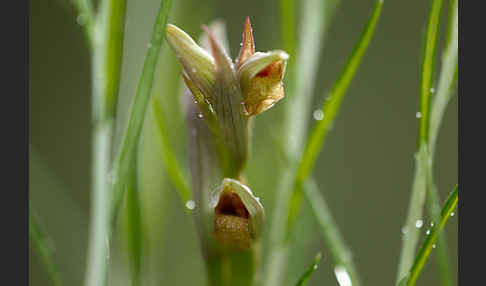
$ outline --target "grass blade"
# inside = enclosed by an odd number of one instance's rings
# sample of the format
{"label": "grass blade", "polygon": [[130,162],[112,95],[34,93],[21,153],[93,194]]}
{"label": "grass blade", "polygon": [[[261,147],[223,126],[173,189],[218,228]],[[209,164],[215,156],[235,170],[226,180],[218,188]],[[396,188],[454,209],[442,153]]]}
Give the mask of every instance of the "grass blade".
{"label": "grass blade", "polygon": [[370,42],[372,38],[382,10],[383,0],[378,0],[375,6],[371,16],[359,40],[355,46],[345,66],[340,74],[329,95],[323,105],[322,110],[324,113],[324,118],[313,128],[308,142],[299,165],[297,173],[297,181],[303,182],[307,178],[313,167],[324,142],[328,131],[336,116],[343,98],[356,72]]}
{"label": "grass blade", "polygon": [[303,189],[307,199],[312,209],[312,211],[320,227],[321,232],[336,265],[335,270],[337,277],[339,280],[338,273],[343,273],[339,275],[347,275],[352,283],[352,285],[359,285],[359,278],[353,261],[351,257],[351,252],[349,248],[346,244],[331,214],[329,207],[321,194],[314,180],[307,180]]}
{"label": "grass blade", "polygon": [[60,274],[59,267],[55,262],[53,256],[53,251],[52,247],[53,243],[51,239],[47,235],[43,228],[42,228],[36,213],[29,204],[29,239],[35,248],[39,256],[40,260],[44,267],[47,273],[49,278],[54,286],[59,286],[63,285]]}
{"label": "grass blade", "polygon": [[[457,78],[458,65],[458,5],[457,0],[450,1],[449,12],[449,26],[447,36],[446,45],[442,57],[442,66],[436,95],[432,100],[431,107],[429,133],[429,145],[431,161],[432,163],[429,171],[431,179],[427,202],[427,206],[429,214],[435,221],[439,221],[440,215],[439,195],[432,178],[434,157],[435,153],[435,148],[439,130],[445,110],[450,99],[455,93],[453,92]],[[437,243],[437,259],[439,267],[439,271],[442,285],[447,286],[452,285],[452,281],[449,258],[447,250],[447,243],[446,239],[443,235],[439,235]]]}
{"label": "grass blade", "polygon": [[415,285],[416,281],[422,270],[433,248],[434,248],[439,234],[443,229],[446,223],[450,217],[454,215],[454,211],[458,203],[458,189],[457,184],[456,186],[449,196],[447,200],[442,208],[440,215],[440,222],[435,224],[427,231],[427,235],[416,257],[408,275],[408,283],[407,285],[411,286]]}
{"label": "grass blade", "polygon": [[[293,194],[290,202],[287,231],[291,229],[297,215],[301,199],[301,187],[307,179],[314,165],[318,155],[326,138],[327,133],[338,112],[340,105],[349,85],[355,74],[370,42],[373,36],[378,21],[382,11],[383,1],[379,0],[376,4],[370,18],[367,23],[361,36],[354,48],[344,68],[333,87],[328,98],[323,105],[322,109],[325,115],[323,119],[317,123],[312,130],[310,137],[299,164],[296,173]],[[342,265],[351,276],[353,285],[359,285],[359,279],[353,263],[343,256],[338,255],[345,252],[337,253],[335,258],[341,259],[335,262]],[[337,228],[331,220],[324,226],[327,228],[331,227],[331,229],[324,230],[324,237],[328,236],[328,231],[336,232]],[[342,245],[337,247],[341,250],[347,249]],[[331,243],[339,243],[335,240],[327,240]],[[325,200],[321,200],[323,208]]]}
{"label": "grass blade", "polygon": [[442,57],[442,62],[441,73],[439,79],[437,91],[433,99],[431,107],[430,117],[429,138],[431,155],[434,156],[436,143],[440,127],[445,110],[450,99],[454,94],[457,79],[458,67],[458,0],[452,0],[449,10],[450,15],[449,22],[449,29],[445,48]]}
{"label": "grass blade", "polygon": [[[281,0],[281,34],[284,48],[290,55],[287,67],[287,72],[285,92],[287,96],[283,120],[284,128],[280,142],[286,142],[283,149],[286,157],[294,161],[300,155],[307,127],[307,122],[313,91],[313,85],[309,83],[316,71],[320,51],[327,32],[339,0],[326,1],[314,0],[302,1],[303,6],[301,15],[302,23],[299,23],[298,50],[296,46],[294,24],[291,28],[289,23],[295,23],[296,16],[295,1],[291,0]],[[264,284],[268,286],[281,285],[280,280],[283,276],[282,272],[285,267],[289,248],[285,241],[286,234],[285,230],[288,211],[288,207],[292,192],[292,180],[296,168],[295,164],[287,166],[281,173],[281,182],[277,185],[278,190],[276,200],[276,204],[271,225],[269,241],[270,247],[269,255],[265,265],[267,273]],[[300,61],[301,57],[306,61]]]}
{"label": "grass blade", "polygon": [[428,22],[424,56],[422,67],[422,80],[420,92],[420,111],[421,115],[419,123],[418,140],[418,150],[415,158],[416,162],[415,167],[415,171],[406,223],[405,227],[408,231],[402,236],[402,247],[398,269],[397,282],[402,280],[412,265],[419,234],[419,229],[415,227],[415,222],[422,219],[426,193],[431,181],[431,168],[430,151],[428,143],[429,113],[429,107],[431,92],[431,86],[433,73],[435,52],[440,15],[443,0],[433,0]]}
{"label": "grass blade", "polygon": [[165,28],[167,24],[168,16],[172,4],[171,0],[161,2],[153,28],[151,41],[145,59],[141,76],[139,80],[134,100],[131,106],[128,121],[128,125],[122,139],[121,148],[117,154],[114,165],[113,200],[113,205],[111,211],[111,231],[113,231],[119,209],[124,196],[125,191],[128,190],[127,201],[128,230],[129,236],[128,241],[132,267],[132,281],[135,286],[140,283],[141,260],[142,250],[141,251],[142,233],[140,211],[140,204],[137,192],[136,173],[137,155],[138,145],[146,113],[153,87],[153,83],[160,53],[165,34]]}
{"label": "grass blade", "polygon": [[165,34],[165,27],[167,23],[168,14],[172,4],[172,0],[162,1],[154,24],[151,41],[146,55],[141,76],[138,83],[135,97],[130,109],[128,124],[123,137],[120,149],[115,160],[114,169],[115,174],[114,181],[114,206],[112,210],[112,217],[114,221],[124,194],[124,186],[126,186],[126,179],[129,178],[130,169],[133,164],[136,157],[136,152],[145,116],[146,109],[149,102],[152,90],[155,73],[161,48]]}
{"label": "grass blade", "polygon": [[[110,208],[111,204],[110,195],[110,185],[108,181],[108,176],[110,168],[110,161],[114,115],[120,77],[121,57],[123,49],[123,36],[126,4],[126,0],[107,0],[101,2],[99,15],[94,19],[87,19],[92,22],[92,33],[90,24],[86,29],[91,40],[92,56],[92,80],[93,84],[92,103],[94,126],[93,132],[92,175],[92,205],[90,227],[90,237],[89,241],[85,284],[91,286],[100,286],[107,283],[108,259],[110,228]],[[86,14],[91,15],[90,2],[82,1],[80,6]]]}
{"label": "grass blade", "polygon": [[434,71],[434,65],[437,41],[437,37],[440,20],[440,14],[443,2],[443,0],[433,0],[428,22],[425,46],[424,56],[422,64],[422,68],[420,105],[421,118],[420,122],[418,142],[420,146],[422,141],[428,142],[429,114],[429,104],[431,96],[431,90]]}
{"label": "grass blade", "polygon": [[178,192],[183,204],[186,204],[191,198],[191,190],[187,179],[182,169],[179,165],[172,149],[169,142],[168,137],[165,121],[163,115],[161,108],[161,103],[153,96],[151,106],[152,104],[152,113],[154,117],[155,121],[155,125],[157,126],[162,149],[163,158],[162,159],[164,166],[166,169],[170,179]]}
{"label": "grass blade", "polygon": [[84,26],[84,30],[86,38],[91,48],[93,48],[95,22],[95,17],[91,0],[73,0],[73,4],[78,11],[77,21],[80,25]]}
{"label": "grass blade", "polygon": [[297,283],[296,282],[296,286],[302,286],[307,285],[307,283],[310,278],[310,277],[314,271],[318,268],[318,263],[320,262],[321,258],[321,253],[318,253],[315,257],[312,263],[307,270],[301,277]]}

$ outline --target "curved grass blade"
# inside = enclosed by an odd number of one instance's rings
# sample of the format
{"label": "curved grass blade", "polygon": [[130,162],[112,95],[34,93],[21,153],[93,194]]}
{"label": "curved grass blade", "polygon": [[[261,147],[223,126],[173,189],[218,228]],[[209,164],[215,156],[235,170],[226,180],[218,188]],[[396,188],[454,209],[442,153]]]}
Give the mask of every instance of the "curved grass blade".
{"label": "curved grass blade", "polygon": [[37,216],[37,215],[29,203],[29,239],[32,243],[35,248],[44,267],[47,273],[49,278],[54,286],[59,286],[63,285],[60,274],[59,267],[54,261],[52,245],[53,245],[52,241],[42,227]]}
{"label": "curved grass blade", "polygon": [[420,106],[420,111],[421,115],[419,124],[418,139],[418,148],[415,157],[415,172],[405,226],[409,231],[402,236],[402,246],[397,277],[397,282],[402,280],[412,265],[419,234],[419,229],[415,227],[415,222],[423,217],[423,209],[426,194],[431,177],[431,168],[430,151],[428,143],[429,114],[430,92],[433,73],[433,68],[438,29],[442,4],[443,0],[433,0],[428,22],[424,56],[422,67],[422,76]]}
{"label": "curved grass blade", "polygon": [[347,246],[331,214],[329,207],[321,194],[314,180],[310,179],[305,184],[303,190],[308,201],[312,209],[312,211],[320,227],[321,232],[334,261],[336,270],[343,269],[338,273],[346,273],[353,285],[359,285],[359,279],[357,271],[351,256],[350,248]]}
{"label": "curved grass blade", "polygon": [[458,203],[458,189],[457,185],[450,194],[447,200],[442,208],[440,216],[440,222],[435,224],[427,231],[427,235],[416,257],[408,275],[407,274],[408,280],[406,285],[411,286],[415,285],[416,281],[420,274],[432,250],[435,246],[436,241],[439,234],[444,228],[446,223],[450,217],[454,215],[454,211]]}
{"label": "curved grass blade", "polygon": [[296,286],[302,286],[307,285],[307,283],[310,278],[310,277],[314,271],[318,268],[318,263],[320,262],[321,258],[321,253],[319,252],[315,257],[312,263],[307,270],[301,277],[297,283],[296,282]]}
{"label": "curved grass blade", "polygon": [[113,186],[114,188],[114,205],[112,211],[112,221],[114,221],[118,212],[123,197],[127,179],[129,178],[130,168],[133,164],[135,157],[141,131],[145,117],[145,113],[148,105],[152,90],[155,73],[161,48],[165,34],[165,27],[167,24],[168,13],[172,5],[172,0],[162,1],[154,24],[151,41],[146,55],[141,76],[138,83],[135,97],[130,109],[128,124],[123,137],[120,149],[115,160],[114,169],[115,174]]}
{"label": "curved grass blade", "polygon": [[[432,176],[436,143],[443,116],[448,103],[453,95],[455,94],[454,89],[457,80],[458,62],[458,5],[457,0],[450,1],[449,12],[449,24],[446,43],[442,56],[442,65],[438,85],[437,92],[432,100],[430,116],[429,139],[430,160],[432,163],[429,171],[431,179],[430,186],[428,193],[427,206],[429,214],[437,222],[440,217],[440,210],[439,195]],[[452,286],[449,257],[447,249],[447,242],[445,236],[439,235],[437,243],[437,258],[442,286]]]}
{"label": "curved grass blade", "polygon": [[383,0],[378,0],[359,40],[355,46],[345,66],[340,74],[329,95],[323,105],[322,110],[324,113],[324,118],[315,125],[311,132],[309,140],[301,159],[297,173],[297,181],[303,182],[307,178],[313,167],[319,153],[326,138],[327,133],[333,122],[339,110],[343,98],[356,72],[370,42],[372,38],[382,10]]}
{"label": "curved grass blade", "polygon": [[167,24],[168,14],[172,5],[172,0],[166,0],[161,2],[153,28],[151,41],[145,59],[141,76],[139,80],[134,100],[131,106],[128,121],[128,125],[122,138],[121,148],[117,154],[114,165],[113,199],[111,211],[111,220],[109,236],[111,236],[125,191],[128,189],[129,195],[127,198],[127,214],[128,218],[129,248],[132,265],[132,279],[134,285],[140,283],[141,251],[142,230],[141,225],[140,209],[136,185],[136,177],[137,149],[147,109],[152,91],[156,68],[165,34],[165,28]]}
{"label": "curved grass blade", "polygon": [[191,190],[187,179],[178,163],[173,151],[170,145],[163,115],[161,108],[161,103],[153,96],[151,106],[152,104],[152,113],[154,117],[156,126],[157,126],[162,149],[163,158],[162,158],[164,166],[166,169],[170,179],[178,192],[183,204],[186,204],[191,198]]}
{"label": "curved grass blade", "polygon": [[418,145],[422,144],[422,141],[428,142],[429,114],[432,82],[434,73],[434,66],[437,42],[437,37],[440,20],[440,14],[443,2],[443,0],[433,0],[432,6],[429,17],[427,29],[426,40],[424,50],[424,56],[422,64],[422,67],[420,107],[421,117],[419,130]]}

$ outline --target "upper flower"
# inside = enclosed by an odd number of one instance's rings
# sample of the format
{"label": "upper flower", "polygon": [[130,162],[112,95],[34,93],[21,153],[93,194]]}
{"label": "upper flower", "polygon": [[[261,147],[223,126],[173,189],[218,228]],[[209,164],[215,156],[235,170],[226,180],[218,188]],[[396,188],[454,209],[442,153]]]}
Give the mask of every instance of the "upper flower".
{"label": "upper flower", "polygon": [[[255,52],[255,46],[249,17],[246,17],[240,52],[234,64],[221,44],[217,41],[212,33],[207,27],[203,26],[209,41],[211,54],[201,47],[185,32],[173,25],[168,24],[166,30],[167,40],[177,56],[184,69],[183,77],[188,87],[200,106],[203,113],[210,112],[218,112],[217,104],[224,99],[217,98],[218,88],[239,89],[232,94],[227,94],[227,96],[235,97],[243,107],[239,109],[243,115],[250,116],[258,114],[270,108],[279,100],[284,97],[284,92],[282,82],[288,56],[286,52],[278,50],[266,52]],[[218,73],[228,73],[219,76],[221,82],[217,83]],[[233,77],[237,82],[232,82]]]}

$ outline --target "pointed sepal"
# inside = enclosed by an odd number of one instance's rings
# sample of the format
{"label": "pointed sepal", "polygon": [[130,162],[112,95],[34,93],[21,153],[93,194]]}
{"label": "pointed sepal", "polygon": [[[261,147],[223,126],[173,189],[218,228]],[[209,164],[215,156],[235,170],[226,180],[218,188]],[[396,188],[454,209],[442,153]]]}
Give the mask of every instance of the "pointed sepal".
{"label": "pointed sepal", "polygon": [[250,19],[247,15],[245,22],[244,31],[243,30],[242,41],[240,51],[238,57],[236,61],[236,68],[238,68],[250,57],[255,53],[255,46],[252,29]]}

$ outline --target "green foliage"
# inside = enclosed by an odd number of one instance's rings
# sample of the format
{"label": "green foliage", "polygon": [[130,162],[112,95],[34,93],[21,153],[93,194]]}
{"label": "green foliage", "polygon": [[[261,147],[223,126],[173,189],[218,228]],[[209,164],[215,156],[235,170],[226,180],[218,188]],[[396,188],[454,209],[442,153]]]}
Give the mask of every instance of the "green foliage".
{"label": "green foliage", "polygon": [[312,274],[318,267],[318,263],[320,262],[322,256],[321,253],[318,253],[315,257],[312,263],[307,270],[303,274],[299,280],[296,284],[296,286],[302,286],[306,285]]}

